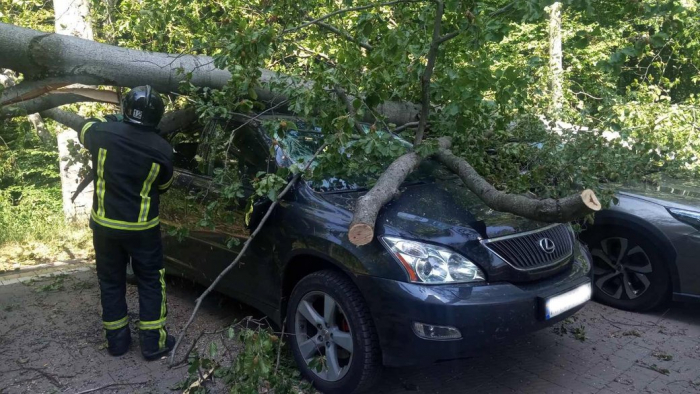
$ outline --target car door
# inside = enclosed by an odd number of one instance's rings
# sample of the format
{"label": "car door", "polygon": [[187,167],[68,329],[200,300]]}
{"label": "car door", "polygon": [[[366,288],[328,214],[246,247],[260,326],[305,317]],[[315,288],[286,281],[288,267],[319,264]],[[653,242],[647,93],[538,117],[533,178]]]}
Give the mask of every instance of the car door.
{"label": "car door", "polygon": [[[209,284],[234,260],[250,235],[250,231],[245,225],[245,211],[250,196],[254,193],[252,181],[260,171],[275,171],[275,161],[270,155],[270,147],[260,129],[252,122],[225,120],[218,120],[208,126],[200,143],[196,159],[201,170],[200,174],[180,172],[182,179],[179,183],[188,193],[177,197],[186,199],[187,212],[197,216],[189,220],[190,228],[180,245],[181,255],[188,260],[201,282]],[[262,309],[269,309],[259,303],[275,305],[274,297],[261,293],[260,284],[271,280],[269,270],[260,267],[270,265],[271,255],[261,243],[255,242],[238,265],[227,275],[216,289]],[[225,188],[234,183],[238,184],[238,195],[228,199],[221,198]],[[221,175],[226,168],[226,176]]]}
{"label": "car door", "polygon": [[197,204],[191,186],[206,183],[206,178],[197,159],[201,140],[208,128],[196,123],[186,128],[179,130],[168,138],[174,150],[174,178],[173,183],[169,191],[160,197],[160,218],[163,235],[164,257],[168,271],[201,282],[205,279],[198,266],[197,252],[198,244],[190,235],[199,220],[201,213]]}

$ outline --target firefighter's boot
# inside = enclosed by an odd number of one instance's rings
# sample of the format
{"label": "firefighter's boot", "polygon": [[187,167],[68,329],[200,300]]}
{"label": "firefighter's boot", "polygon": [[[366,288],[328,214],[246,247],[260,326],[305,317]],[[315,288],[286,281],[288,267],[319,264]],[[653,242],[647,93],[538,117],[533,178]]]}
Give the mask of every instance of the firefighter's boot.
{"label": "firefighter's boot", "polygon": [[110,355],[115,356],[120,356],[126,353],[129,349],[131,342],[131,335],[130,330],[128,325],[121,328],[114,330],[106,330],[106,336],[108,344],[108,351]]}
{"label": "firefighter's boot", "polygon": [[141,351],[144,358],[149,361],[159,359],[169,353],[174,346],[176,341],[174,337],[170,335],[169,336],[164,328],[159,330],[140,330],[140,339]]}

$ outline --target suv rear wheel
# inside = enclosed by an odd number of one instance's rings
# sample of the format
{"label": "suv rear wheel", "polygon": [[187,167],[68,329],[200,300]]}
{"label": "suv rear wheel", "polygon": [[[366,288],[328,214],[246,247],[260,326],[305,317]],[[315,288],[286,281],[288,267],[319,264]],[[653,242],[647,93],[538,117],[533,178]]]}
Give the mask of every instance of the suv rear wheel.
{"label": "suv rear wheel", "polygon": [[669,293],[670,283],[670,278],[666,264],[654,244],[645,238],[631,231],[617,228],[607,227],[588,230],[588,242],[590,251],[593,257],[594,289],[594,296],[597,301],[616,308],[634,311],[646,311],[656,307],[666,300]]}
{"label": "suv rear wheel", "polygon": [[320,391],[328,393],[353,393],[367,389],[376,381],[382,371],[381,354],[375,329],[368,309],[360,293],[351,281],[341,274],[333,271],[319,271],[305,277],[297,284],[292,292],[287,310],[286,325],[294,358],[303,375]]}

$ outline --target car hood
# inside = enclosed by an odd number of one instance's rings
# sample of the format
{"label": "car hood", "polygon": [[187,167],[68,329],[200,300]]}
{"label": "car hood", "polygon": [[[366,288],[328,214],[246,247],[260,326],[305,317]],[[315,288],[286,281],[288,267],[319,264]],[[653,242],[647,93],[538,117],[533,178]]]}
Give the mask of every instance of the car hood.
{"label": "car hood", "polygon": [[[421,180],[402,186],[400,196],[385,205],[380,212],[375,229],[376,235],[389,234],[447,244],[445,237],[488,238],[497,237],[544,227],[547,223],[537,222],[507,213],[495,211],[486,206],[478,197],[469,191],[459,178],[439,168],[436,163],[427,163],[420,168]],[[366,193],[366,191],[356,192],[330,193],[323,195],[326,200],[336,205],[352,211],[357,198]]]}
{"label": "car hood", "polygon": [[619,193],[622,196],[632,197],[670,208],[676,208],[693,210],[697,211],[700,210],[700,193],[688,189],[662,186],[639,186],[637,187],[623,187]]}

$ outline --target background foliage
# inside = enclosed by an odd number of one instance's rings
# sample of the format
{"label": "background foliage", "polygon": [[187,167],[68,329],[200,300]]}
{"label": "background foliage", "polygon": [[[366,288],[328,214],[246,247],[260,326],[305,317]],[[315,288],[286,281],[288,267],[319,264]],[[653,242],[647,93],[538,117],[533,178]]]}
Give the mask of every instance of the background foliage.
{"label": "background foliage", "polygon": [[[565,101],[561,112],[552,114],[549,91],[547,13],[548,1],[449,1],[445,1],[443,33],[460,33],[441,47],[431,85],[431,110],[427,137],[452,136],[456,151],[499,189],[541,197],[560,196],[588,186],[609,202],[616,184],[640,180],[655,181],[661,176],[697,178],[700,171],[700,137],[697,115],[700,74],[700,23],[697,0],[565,1],[562,20]],[[338,86],[358,99],[351,102],[358,118],[375,111],[375,106],[386,100],[418,102],[420,98],[420,76],[425,68],[436,4],[428,1],[407,1],[335,14],[322,22],[344,33],[338,34],[319,24],[302,25],[306,21],[345,8],[379,3],[367,1],[318,1],[220,0],[213,2],[182,0],[93,1],[91,8],[97,40],[148,50],[212,55],[218,67],[229,69],[234,77],[222,91],[182,86],[189,98],[172,95],[174,105],[195,104],[203,119],[262,109],[253,91],[263,67],[280,72],[280,80],[313,81],[313,88],[304,90],[273,83],[272,87],[290,96],[289,108],[321,127],[329,138],[329,149],[321,156],[312,176],[360,176],[375,179],[387,162],[406,151],[376,130],[394,128],[379,118],[369,131],[358,136],[353,117],[331,87]],[[53,22],[50,1],[13,0],[0,5],[1,21],[51,31]],[[3,169],[13,162],[34,163],[55,173],[56,165],[48,150],[10,154],[5,148]],[[2,138],[32,134],[28,125],[20,120],[3,125]],[[221,180],[230,179],[225,167],[216,173]],[[257,185],[278,184],[278,178]],[[281,127],[270,127],[274,137]],[[410,129],[402,134],[412,141]],[[429,141],[423,153],[431,153]]]}

